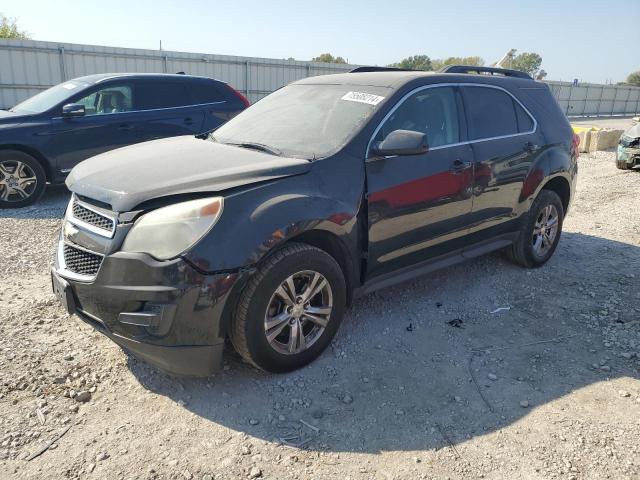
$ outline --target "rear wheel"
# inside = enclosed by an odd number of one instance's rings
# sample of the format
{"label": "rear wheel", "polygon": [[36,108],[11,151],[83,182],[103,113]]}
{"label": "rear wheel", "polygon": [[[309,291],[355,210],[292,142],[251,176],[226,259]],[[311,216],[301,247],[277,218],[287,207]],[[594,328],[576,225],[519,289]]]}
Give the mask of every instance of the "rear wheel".
{"label": "rear wheel", "polygon": [[561,235],[564,213],[562,201],[556,193],[550,190],[542,190],[531,206],[528,218],[517,239],[512,246],[507,249],[507,254],[512,261],[524,267],[533,268],[541,266],[549,260],[555,251]]}
{"label": "rear wheel", "polygon": [[302,367],[316,358],[329,344],[336,332],[342,319],[346,301],[346,287],[343,273],[335,260],[325,252],[310,245],[291,243],[264,260],[241,294],[230,330],[230,338],[236,350],[249,362],[261,369],[272,372],[286,372]]}
{"label": "rear wheel", "polygon": [[29,155],[23,152],[14,150],[4,150],[0,152],[0,208],[18,208],[30,205],[37,201],[43,193],[46,185],[46,177],[44,169],[36,159]]}

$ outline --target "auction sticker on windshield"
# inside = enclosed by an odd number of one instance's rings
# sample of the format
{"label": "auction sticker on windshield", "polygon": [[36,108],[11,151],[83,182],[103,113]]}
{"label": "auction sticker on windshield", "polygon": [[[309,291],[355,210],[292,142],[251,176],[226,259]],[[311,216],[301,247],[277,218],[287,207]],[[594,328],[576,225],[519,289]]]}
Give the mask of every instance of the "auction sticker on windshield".
{"label": "auction sticker on windshield", "polygon": [[343,100],[364,103],[372,105],[376,105],[380,103],[385,97],[372,94],[362,92],[358,92],[350,91],[340,98]]}

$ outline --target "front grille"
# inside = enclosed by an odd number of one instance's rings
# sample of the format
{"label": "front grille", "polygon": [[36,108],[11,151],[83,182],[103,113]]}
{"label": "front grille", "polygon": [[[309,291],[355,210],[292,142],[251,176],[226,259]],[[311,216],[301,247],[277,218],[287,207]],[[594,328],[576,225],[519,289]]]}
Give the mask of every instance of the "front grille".
{"label": "front grille", "polygon": [[79,220],[95,227],[106,231],[110,233],[113,231],[114,225],[114,220],[98,213],[85,207],[76,200],[73,201],[72,209],[73,217]]}
{"label": "front grille", "polygon": [[64,262],[67,270],[68,270],[79,275],[92,276],[96,275],[100,267],[103,257],[97,254],[76,248],[66,243],[63,248]]}

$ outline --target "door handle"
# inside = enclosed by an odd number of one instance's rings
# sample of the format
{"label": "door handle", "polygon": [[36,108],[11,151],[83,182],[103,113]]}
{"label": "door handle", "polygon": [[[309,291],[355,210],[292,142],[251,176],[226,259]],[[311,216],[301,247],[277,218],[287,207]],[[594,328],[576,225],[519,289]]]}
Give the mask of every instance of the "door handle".
{"label": "door handle", "polygon": [[454,160],[451,168],[450,171],[454,173],[460,173],[466,169],[471,167],[471,162],[465,161],[459,160],[461,159],[458,159]]}
{"label": "door handle", "polygon": [[135,128],[134,125],[130,124],[121,124],[116,128],[120,131],[129,131],[134,129]]}
{"label": "door handle", "polygon": [[533,143],[529,141],[525,143],[523,147],[523,150],[527,152],[534,152],[540,149],[539,145],[533,144]]}
{"label": "door handle", "polygon": [[184,123],[187,125],[192,125],[194,123],[192,118],[188,117],[184,119]]}

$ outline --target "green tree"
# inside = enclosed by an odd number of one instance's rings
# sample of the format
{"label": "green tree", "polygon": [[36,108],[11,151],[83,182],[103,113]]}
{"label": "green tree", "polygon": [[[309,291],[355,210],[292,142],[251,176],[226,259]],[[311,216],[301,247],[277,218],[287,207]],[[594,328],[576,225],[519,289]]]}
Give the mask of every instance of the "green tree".
{"label": "green tree", "polygon": [[530,53],[526,52],[520,54],[515,57],[511,63],[510,68],[527,73],[532,76],[535,76],[540,70],[542,62],[542,57],[536,53]]}
{"label": "green tree", "polygon": [[627,78],[626,83],[636,86],[640,86],[640,71],[638,71],[631,73]]}
{"label": "green tree", "polygon": [[432,70],[432,63],[430,57],[426,55],[414,55],[416,56],[411,56],[404,59],[399,62],[391,64],[388,66],[399,68],[414,70],[421,70],[428,71]]}
{"label": "green tree", "polygon": [[482,66],[484,65],[484,61],[481,57],[477,56],[471,56],[467,57],[450,57],[443,59],[436,59],[432,60],[432,66],[435,71],[439,70],[443,67],[449,65],[461,65]]}
{"label": "green tree", "polygon": [[328,53],[323,53],[316,57],[312,58],[311,62],[312,60],[313,62],[328,63],[332,63],[347,64],[346,60],[342,57],[338,56],[339,57],[334,57],[332,54]]}
{"label": "green tree", "polygon": [[19,30],[15,19],[12,19],[0,13],[0,38],[17,39],[26,39],[31,38],[26,32]]}

